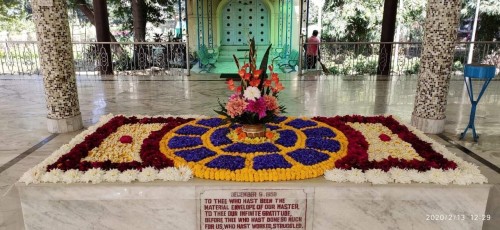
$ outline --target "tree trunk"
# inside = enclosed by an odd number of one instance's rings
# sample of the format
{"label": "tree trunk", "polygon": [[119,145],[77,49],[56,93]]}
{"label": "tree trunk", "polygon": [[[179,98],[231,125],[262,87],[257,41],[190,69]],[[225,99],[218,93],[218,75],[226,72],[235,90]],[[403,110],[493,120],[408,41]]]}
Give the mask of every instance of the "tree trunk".
{"label": "tree trunk", "polygon": [[[93,0],[94,10],[94,16],[95,16],[94,20],[96,23],[95,27],[96,29],[96,35],[98,42],[110,42],[110,35],[109,22],[107,8],[107,0]],[[108,43],[106,44],[97,44],[98,49],[97,49],[100,56],[99,60],[100,64],[100,73],[106,75],[113,75],[113,61],[110,44]]]}
{"label": "tree trunk", "polygon": [[[147,10],[145,0],[132,0],[131,3],[132,8],[133,24],[134,42],[144,42],[146,34]],[[148,54],[150,50],[147,45],[134,45],[134,50],[133,61],[134,69],[145,69],[150,66],[147,60]]]}
{"label": "tree trunk", "polygon": [[133,24],[134,38],[134,42],[143,42],[145,41],[146,31],[146,26],[147,18],[146,20],[147,13],[147,9],[146,5],[145,0],[132,0],[131,3],[132,8]]}
{"label": "tree trunk", "polygon": [[[85,1],[86,0],[77,0],[75,1],[75,5],[81,12],[85,13],[84,14],[88,19],[92,25],[96,26],[95,21],[94,13],[92,9],[90,7]],[[116,52],[116,54],[120,55],[124,54],[124,52],[123,48],[119,45],[113,45],[112,48],[113,48],[113,52]],[[109,32],[110,41],[113,42],[117,42],[116,38],[110,33]]]}

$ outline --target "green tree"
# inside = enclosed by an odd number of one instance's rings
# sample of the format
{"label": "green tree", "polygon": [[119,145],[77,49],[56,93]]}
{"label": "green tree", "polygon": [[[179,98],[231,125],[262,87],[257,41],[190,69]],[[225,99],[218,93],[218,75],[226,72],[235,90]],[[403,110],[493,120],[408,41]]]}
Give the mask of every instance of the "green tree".
{"label": "green tree", "polygon": [[14,31],[19,32],[29,27],[29,23],[25,22],[30,19],[31,13],[31,8],[29,2],[25,1],[13,0],[2,0],[0,3],[0,28],[2,28],[2,31]]}
{"label": "green tree", "polygon": [[323,32],[322,38],[328,41],[347,41],[351,42],[376,41],[380,39],[380,32],[382,16],[383,0],[326,0],[323,9]]}
{"label": "green tree", "polygon": [[[500,30],[500,0],[481,0],[479,10],[480,27],[477,30],[476,37],[475,41],[491,41],[495,39],[497,34]],[[463,7],[461,13],[463,19],[469,19],[474,18],[475,14],[476,4],[476,0],[464,0]]]}

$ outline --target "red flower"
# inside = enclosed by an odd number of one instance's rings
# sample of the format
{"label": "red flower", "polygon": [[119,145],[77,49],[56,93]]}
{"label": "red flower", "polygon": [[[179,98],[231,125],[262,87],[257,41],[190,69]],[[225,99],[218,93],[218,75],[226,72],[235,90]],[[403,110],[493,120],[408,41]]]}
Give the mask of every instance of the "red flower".
{"label": "red flower", "polygon": [[241,78],[243,78],[245,76],[246,72],[246,68],[243,68],[239,70],[238,73]]}
{"label": "red flower", "polygon": [[255,78],[259,78],[262,72],[262,70],[258,69],[253,72],[253,77]]}
{"label": "red flower", "polygon": [[232,91],[236,90],[235,89],[235,87],[233,79],[229,79],[226,83],[228,84],[228,89]]}
{"label": "red flower", "polygon": [[260,84],[260,80],[261,79],[257,78],[250,81],[250,86],[252,86],[256,87]]}
{"label": "red flower", "polygon": [[265,80],[264,85],[266,87],[267,87],[271,86],[272,82],[271,80]]}
{"label": "red flower", "polygon": [[132,143],[133,139],[132,137],[128,135],[125,135],[121,137],[120,140],[121,143]]}
{"label": "red flower", "polygon": [[384,134],[380,134],[379,136],[380,140],[385,141],[383,142],[387,142],[391,140],[391,137],[387,136],[389,135]]}

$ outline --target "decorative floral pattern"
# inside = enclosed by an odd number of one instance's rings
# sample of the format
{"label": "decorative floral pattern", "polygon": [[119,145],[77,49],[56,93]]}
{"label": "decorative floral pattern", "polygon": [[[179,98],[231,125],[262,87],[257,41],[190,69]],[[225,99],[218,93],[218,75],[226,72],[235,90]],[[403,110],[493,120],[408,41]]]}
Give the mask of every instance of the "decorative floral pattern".
{"label": "decorative floral pattern", "polygon": [[404,125],[391,116],[362,117],[358,116],[317,117],[312,119],[287,117],[280,117],[268,126],[277,136],[265,142],[256,143],[236,142],[227,137],[231,129],[238,129],[239,125],[224,124],[221,118],[159,117],[130,117],[109,115],[102,118],[99,123],[78,135],[68,144],[63,146],[42,162],[24,174],[20,181],[27,183],[84,183],[148,181],[159,180],[187,180],[193,176],[207,179],[241,181],[275,181],[303,179],[316,177],[324,174],[326,179],[338,182],[371,183],[377,184],[396,183],[429,183],[466,185],[473,183],[483,183],[488,182],[476,166],[461,159],[413,127]]}
{"label": "decorative floral pattern", "polygon": [[[231,129],[236,129],[240,126],[227,124],[216,127],[203,126],[209,129],[204,134],[186,136],[181,134],[176,130],[182,130],[186,127],[201,126],[206,121],[193,121],[180,126],[166,134],[160,145],[161,150],[168,158],[173,159],[176,166],[186,165],[192,169],[196,177],[219,180],[246,181],[274,181],[303,179],[315,177],[322,175],[324,171],[333,167],[334,162],[346,155],[347,145],[347,138],[338,130],[323,123],[302,118],[288,118],[280,117],[281,122],[277,122],[269,125],[279,137],[274,141],[249,143],[227,137]],[[207,149],[214,154],[207,154]],[[194,138],[189,141],[185,138]]]}

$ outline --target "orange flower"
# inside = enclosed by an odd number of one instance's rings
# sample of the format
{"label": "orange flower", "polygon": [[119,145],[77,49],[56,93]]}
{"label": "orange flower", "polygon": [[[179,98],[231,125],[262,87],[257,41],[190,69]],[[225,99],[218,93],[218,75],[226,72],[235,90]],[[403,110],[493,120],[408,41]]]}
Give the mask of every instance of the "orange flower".
{"label": "orange flower", "polygon": [[274,136],[273,132],[269,131],[267,131],[266,134],[266,136],[268,139],[272,139]]}
{"label": "orange flower", "polygon": [[272,76],[272,82],[273,80],[276,84],[279,83],[279,78],[277,73],[272,73],[271,78]]}
{"label": "orange flower", "polygon": [[260,83],[260,79],[256,78],[258,79],[254,79],[250,81],[250,86],[258,87],[258,86]]}
{"label": "orange flower", "polygon": [[228,89],[232,91],[236,90],[235,89],[235,87],[233,79],[229,79],[226,83],[228,84]]}
{"label": "orange flower", "polygon": [[250,73],[246,73],[242,78],[245,80],[248,80],[246,81],[250,80],[251,76],[251,74]]}
{"label": "orange flower", "polygon": [[259,78],[262,72],[262,70],[260,69],[258,69],[253,72],[253,77],[255,78]]}
{"label": "orange flower", "polygon": [[242,127],[239,127],[235,129],[236,133],[239,134],[243,132]]}
{"label": "orange flower", "polygon": [[284,88],[282,84],[278,82],[278,84],[277,82],[275,88],[271,89],[274,90],[272,91],[276,93],[282,91]]}
{"label": "orange flower", "polygon": [[272,82],[271,80],[265,80],[264,85],[266,87],[267,87],[271,86]]}
{"label": "orange flower", "polygon": [[246,138],[246,134],[243,132],[242,132],[238,134],[238,139],[241,140],[245,139]]}
{"label": "orange flower", "polygon": [[246,69],[244,68],[243,68],[239,70],[238,73],[241,78],[243,78],[246,73]]}

